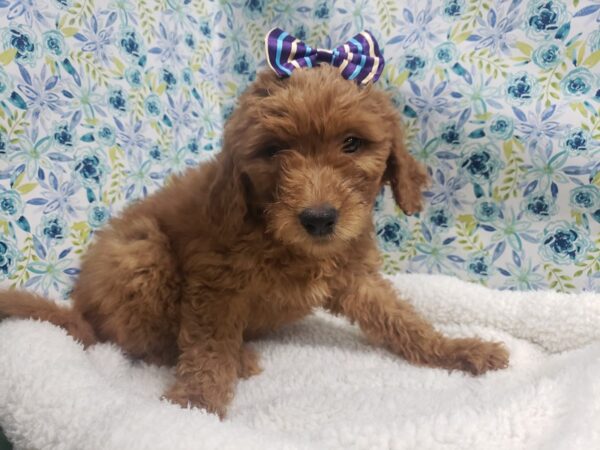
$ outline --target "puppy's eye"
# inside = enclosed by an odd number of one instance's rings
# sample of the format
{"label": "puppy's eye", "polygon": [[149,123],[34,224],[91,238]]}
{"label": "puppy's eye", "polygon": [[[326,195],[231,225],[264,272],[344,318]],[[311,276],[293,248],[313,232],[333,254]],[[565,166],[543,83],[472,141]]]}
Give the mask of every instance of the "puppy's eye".
{"label": "puppy's eye", "polygon": [[343,143],[343,149],[344,153],[354,153],[360,149],[363,143],[363,141],[359,138],[351,136],[346,138]]}
{"label": "puppy's eye", "polygon": [[279,145],[268,145],[263,148],[262,148],[260,152],[260,156],[266,158],[271,158],[277,155],[277,154],[283,150],[283,147]]}

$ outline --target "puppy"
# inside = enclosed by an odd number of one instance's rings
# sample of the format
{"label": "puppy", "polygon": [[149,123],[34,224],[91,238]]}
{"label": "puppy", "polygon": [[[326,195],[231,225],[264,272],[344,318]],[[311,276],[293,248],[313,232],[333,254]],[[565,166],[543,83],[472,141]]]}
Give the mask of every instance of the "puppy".
{"label": "puppy", "polygon": [[269,72],[262,72],[241,98],[225,129],[223,149],[216,158],[174,179],[158,193],[128,207],[97,234],[82,262],[81,272],[72,292],[73,309],[64,309],[28,292],[0,292],[0,315],[43,319],[63,327],[85,345],[107,341],[117,343],[130,357],[156,364],[176,366],[176,381],[164,395],[173,403],[200,407],[224,417],[238,380],[261,372],[257,356],[245,342],[280,326],[301,319],[320,306],[357,324],[374,344],[383,346],[414,364],[479,374],[508,365],[508,353],[501,344],[472,339],[451,339],[443,336],[401,299],[379,273],[380,259],[374,236],[372,213],[376,196],[383,184],[390,183],[397,205],[407,214],[417,212],[422,204],[420,191],[427,180],[426,173],[405,149],[400,119],[386,94],[371,86],[360,86],[341,77],[337,69],[326,65],[296,72],[284,80]]}

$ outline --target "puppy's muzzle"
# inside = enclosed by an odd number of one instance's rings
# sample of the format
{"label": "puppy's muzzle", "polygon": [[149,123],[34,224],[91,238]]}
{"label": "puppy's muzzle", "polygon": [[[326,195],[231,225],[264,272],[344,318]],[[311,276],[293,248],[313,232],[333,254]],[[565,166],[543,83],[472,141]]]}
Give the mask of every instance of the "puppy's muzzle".
{"label": "puppy's muzzle", "polygon": [[338,219],[338,211],[330,205],[326,204],[317,207],[305,208],[299,215],[300,222],[305,229],[311,236],[320,237],[324,237],[333,233]]}

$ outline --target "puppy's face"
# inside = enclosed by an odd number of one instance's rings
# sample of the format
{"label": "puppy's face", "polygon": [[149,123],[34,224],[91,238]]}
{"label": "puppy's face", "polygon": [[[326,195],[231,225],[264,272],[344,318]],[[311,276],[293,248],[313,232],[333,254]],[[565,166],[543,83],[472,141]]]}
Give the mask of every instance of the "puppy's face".
{"label": "puppy's face", "polygon": [[376,196],[384,182],[390,182],[398,205],[407,213],[413,213],[421,208],[420,189],[427,179],[424,171],[405,150],[399,118],[387,96],[375,88],[359,86],[342,78],[337,69],[327,66],[295,71],[290,78],[280,79],[270,72],[263,72],[242,97],[238,107],[226,125],[223,152],[225,158],[230,158],[234,169],[233,177],[238,177],[248,211],[261,217],[270,236],[281,243],[313,255],[326,255],[346,250],[349,245],[372,226],[371,216]]}

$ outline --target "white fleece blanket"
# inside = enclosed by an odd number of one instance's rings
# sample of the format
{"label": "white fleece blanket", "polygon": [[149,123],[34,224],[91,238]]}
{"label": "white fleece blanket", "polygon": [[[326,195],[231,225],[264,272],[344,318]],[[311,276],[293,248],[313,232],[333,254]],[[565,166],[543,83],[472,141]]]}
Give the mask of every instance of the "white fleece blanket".
{"label": "white fleece blanket", "polygon": [[127,361],[113,345],[99,345],[85,351],[60,329],[43,322],[9,320],[0,324],[0,424],[19,449],[299,449],[584,449],[600,449],[600,294],[567,295],[544,292],[517,293],[496,291],[443,276],[399,275],[394,279],[399,291],[449,335],[476,336],[505,341],[511,352],[511,367],[478,378],[442,370],[413,367],[394,355],[368,345],[355,327],[321,313],[255,344],[262,356],[263,374],[239,383],[236,396],[224,422],[199,410],[184,410],[157,399],[172,379],[170,371]]}

